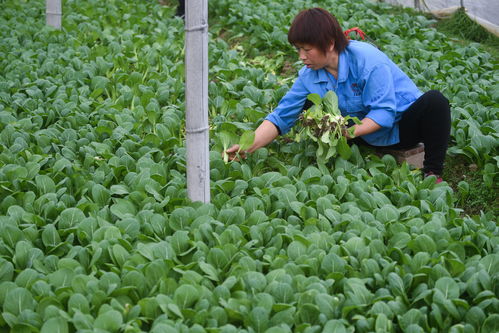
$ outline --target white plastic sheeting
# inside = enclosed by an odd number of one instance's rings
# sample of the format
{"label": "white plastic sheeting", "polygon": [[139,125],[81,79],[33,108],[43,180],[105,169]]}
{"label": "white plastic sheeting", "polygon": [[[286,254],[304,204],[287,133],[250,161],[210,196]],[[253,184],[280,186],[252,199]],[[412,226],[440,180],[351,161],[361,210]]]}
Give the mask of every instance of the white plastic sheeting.
{"label": "white plastic sheeting", "polygon": [[499,36],[499,0],[377,0],[383,2],[415,8],[424,11],[433,13],[437,16],[441,16],[443,14],[451,13],[460,8],[461,4],[464,6],[469,17],[491,32]]}

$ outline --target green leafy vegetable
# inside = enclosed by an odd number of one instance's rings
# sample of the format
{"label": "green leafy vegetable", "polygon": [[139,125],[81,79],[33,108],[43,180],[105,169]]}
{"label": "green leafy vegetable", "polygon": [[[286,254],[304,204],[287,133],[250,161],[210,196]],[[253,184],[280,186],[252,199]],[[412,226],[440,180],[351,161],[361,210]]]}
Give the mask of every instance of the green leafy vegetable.
{"label": "green leafy vegetable", "polygon": [[301,116],[302,129],[299,130],[295,138],[298,142],[302,140],[311,139],[316,142],[318,146],[316,154],[318,163],[323,165],[332,157],[338,153],[343,159],[349,159],[352,153],[344,133],[348,132],[349,137],[353,137],[353,128],[348,128],[350,119],[356,123],[360,123],[357,119],[349,116],[343,117],[338,106],[338,98],[333,91],[328,91],[323,98],[316,94],[310,94],[307,98],[315,104]]}

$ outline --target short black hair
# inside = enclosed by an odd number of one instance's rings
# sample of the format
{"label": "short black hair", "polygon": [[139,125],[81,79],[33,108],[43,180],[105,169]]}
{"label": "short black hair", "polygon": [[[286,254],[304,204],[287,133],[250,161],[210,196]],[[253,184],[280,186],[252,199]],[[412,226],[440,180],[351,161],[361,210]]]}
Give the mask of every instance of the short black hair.
{"label": "short black hair", "polygon": [[344,34],[342,29],[336,17],[326,10],[319,8],[312,8],[301,11],[294,19],[288,32],[288,40],[291,45],[301,44],[310,44],[320,49],[325,54],[333,41],[334,43],[334,48],[339,53],[343,51],[348,45],[348,40]]}

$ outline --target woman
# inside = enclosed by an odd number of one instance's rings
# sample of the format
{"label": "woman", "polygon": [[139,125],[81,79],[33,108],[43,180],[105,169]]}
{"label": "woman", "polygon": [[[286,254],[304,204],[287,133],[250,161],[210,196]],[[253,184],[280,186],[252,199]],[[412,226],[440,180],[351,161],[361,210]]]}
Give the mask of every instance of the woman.
{"label": "woman", "polygon": [[[354,125],[354,135],[369,145],[395,149],[403,149],[412,147],[421,142],[425,144],[424,175],[435,175],[440,182],[450,131],[450,110],[448,101],[440,92],[432,90],[422,94],[408,76],[403,72],[383,53],[368,43],[347,40],[336,18],[326,10],[317,8],[301,11],[295,18],[288,33],[288,41],[296,47],[300,59],[305,65],[299,72],[298,77],[290,90],[256,130],[254,143],[246,152],[252,152],[272,142],[278,135],[287,133],[296,122],[310,93],[316,93],[323,97],[327,91],[332,90],[338,95],[339,107],[343,116],[349,115],[361,118],[361,124]],[[238,145],[228,148],[227,152],[233,158],[239,149]]]}

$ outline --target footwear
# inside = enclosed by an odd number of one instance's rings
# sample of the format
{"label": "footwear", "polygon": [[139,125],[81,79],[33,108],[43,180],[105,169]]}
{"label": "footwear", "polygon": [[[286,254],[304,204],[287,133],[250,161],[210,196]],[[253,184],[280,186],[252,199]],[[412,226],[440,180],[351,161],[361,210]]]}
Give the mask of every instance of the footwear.
{"label": "footwear", "polygon": [[436,174],[431,171],[423,174],[425,178],[431,176],[435,176],[436,178],[436,179],[435,183],[437,184],[442,182],[443,180],[443,179],[440,175]]}

